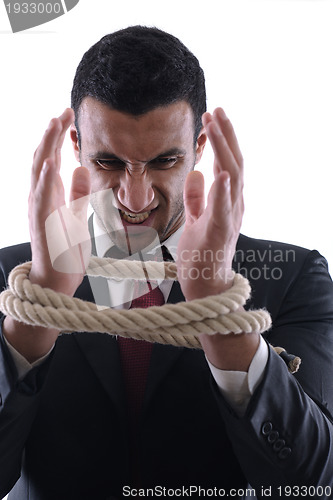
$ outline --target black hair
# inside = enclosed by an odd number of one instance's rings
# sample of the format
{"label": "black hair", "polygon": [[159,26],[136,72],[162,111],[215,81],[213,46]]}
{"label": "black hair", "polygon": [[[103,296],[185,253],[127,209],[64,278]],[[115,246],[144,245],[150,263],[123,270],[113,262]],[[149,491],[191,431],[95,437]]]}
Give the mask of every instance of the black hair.
{"label": "black hair", "polygon": [[196,141],[202,126],[201,116],[206,110],[206,95],[204,74],[197,59],[178,38],[154,27],[132,26],[105,36],[85,53],[77,69],[73,84],[71,99],[71,105],[75,112],[77,129],[79,135],[78,122],[78,112],[83,99],[88,96],[92,97],[116,110],[138,116],[146,113],[158,107],[168,105],[182,100],[187,101],[193,111],[194,121],[194,141]]}

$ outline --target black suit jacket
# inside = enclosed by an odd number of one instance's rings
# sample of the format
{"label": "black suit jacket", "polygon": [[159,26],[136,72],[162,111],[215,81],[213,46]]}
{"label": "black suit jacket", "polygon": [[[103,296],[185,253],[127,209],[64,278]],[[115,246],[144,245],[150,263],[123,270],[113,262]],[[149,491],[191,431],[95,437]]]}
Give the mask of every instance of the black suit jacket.
{"label": "black suit jacket", "polygon": [[[178,488],[176,493],[191,494],[193,498],[203,497],[194,488],[215,488],[221,492],[238,493],[250,483],[260,499],[262,487],[271,487],[271,498],[284,498],[283,487],[287,485],[331,487],[333,492],[332,414],[333,410],[333,288],[325,260],[316,252],[272,242],[251,239],[240,235],[233,267],[251,280],[252,296],[247,307],[266,307],[272,315],[273,328],[264,335],[272,345],[279,345],[302,358],[301,368],[296,375],[290,375],[283,360],[271,350],[263,381],[253,395],[244,417],[238,417],[219,393],[212,378],[202,351],[154,344],[138,438],[141,486],[155,489],[155,497],[159,496],[160,488]],[[116,338],[105,334],[93,333],[75,333],[60,336],[52,353],[42,366],[33,369],[22,381],[18,381],[15,367],[2,338],[0,354],[0,498],[11,490],[9,500],[104,500],[126,497],[131,484],[127,411]],[[16,265],[31,258],[30,245],[24,244],[0,250],[0,289],[6,288],[8,272]],[[87,300],[93,299],[89,283],[85,278],[76,295]],[[184,299],[176,282],[169,297],[172,303]]]}

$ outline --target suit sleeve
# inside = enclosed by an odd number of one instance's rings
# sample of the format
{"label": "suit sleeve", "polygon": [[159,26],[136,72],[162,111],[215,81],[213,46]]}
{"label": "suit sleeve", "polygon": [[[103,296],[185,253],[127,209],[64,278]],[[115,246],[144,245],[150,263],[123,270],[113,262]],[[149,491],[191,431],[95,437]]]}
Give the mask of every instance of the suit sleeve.
{"label": "suit sleeve", "polygon": [[[38,408],[39,396],[48,368],[50,358],[39,367],[34,368],[19,382],[16,368],[3,337],[2,328],[4,317],[0,312],[0,499],[7,494],[20,476],[21,464],[24,447]],[[6,278],[6,273],[0,271],[0,291],[7,287]]]}
{"label": "suit sleeve", "polygon": [[295,376],[289,373],[283,360],[271,348],[263,380],[255,392],[243,417],[239,418],[222,398],[218,398],[220,409],[236,454],[246,477],[257,493],[258,498],[265,498],[260,494],[263,488],[271,488],[271,498],[286,498],[289,491],[298,496],[308,493],[316,498],[333,498],[333,426],[332,421],[333,403],[333,287],[326,261],[316,252],[309,252],[296,276],[281,288],[281,284],[272,280],[266,283],[266,300],[268,310],[270,304],[274,304],[273,328],[266,334],[266,338],[273,346],[282,346],[289,352],[302,358],[300,371]]}

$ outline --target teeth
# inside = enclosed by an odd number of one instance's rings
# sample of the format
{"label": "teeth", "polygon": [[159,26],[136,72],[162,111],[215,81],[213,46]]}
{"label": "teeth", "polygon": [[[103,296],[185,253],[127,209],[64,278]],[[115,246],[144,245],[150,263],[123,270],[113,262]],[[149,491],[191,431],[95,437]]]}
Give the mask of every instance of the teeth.
{"label": "teeth", "polygon": [[126,220],[127,222],[136,223],[140,223],[147,219],[149,216],[151,212],[151,211],[146,212],[138,214],[129,213],[121,210],[120,211],[125,221]]}

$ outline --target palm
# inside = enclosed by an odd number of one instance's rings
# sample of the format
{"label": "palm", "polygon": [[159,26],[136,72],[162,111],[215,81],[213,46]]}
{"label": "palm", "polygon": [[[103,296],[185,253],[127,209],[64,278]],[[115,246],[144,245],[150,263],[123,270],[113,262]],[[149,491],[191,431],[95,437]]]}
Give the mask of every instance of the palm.
{"label": "palm", "polygon": [[[35,154],[32,172],[31,189],[29,199],[29,216],[32,252],[32,267],[30,275],[30,279],[44,286],[49,285],[58,290],[72,292],[71,288],[78,285],[82,278],[87,260],[90,253],[89,236],[86,221],[87,196],[90,189],[88,173],[83,167],[75,170],[73,177],[70,208],[66,208],[63,184],[60,175],[60,152],[66,131],[73,120],[73,114],[71,110],[66,110],[60,118],[52,120],[50,125],[45,133],[42,141]],[[73,274],[77,275],[73,280]],[[85,242],[84,246],[79,244]]]}

